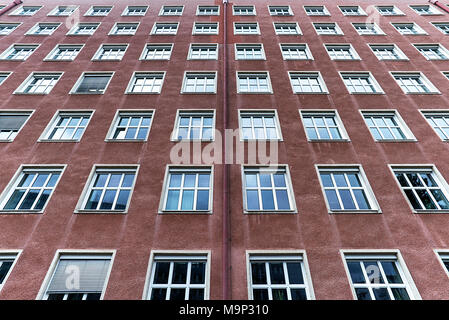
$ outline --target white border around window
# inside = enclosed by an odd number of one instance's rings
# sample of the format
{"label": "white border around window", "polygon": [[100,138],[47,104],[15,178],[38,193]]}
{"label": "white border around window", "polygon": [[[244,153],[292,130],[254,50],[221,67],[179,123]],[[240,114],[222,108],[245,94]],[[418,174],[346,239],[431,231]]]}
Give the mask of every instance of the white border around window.
{"label": "white border around window", "polygon": [[[349,136],[340,117],[337,109],[298,109],[300,116],[301,122],[303,129],[308,142],[350,142]],[[304,116],[311,115],[316,115],[321,115],[325,116],[330,115],[334,116],[334,119],[337,124],[341,138],[342,139],[310,139],[307,134],[304,120]]]}
{"label": "white border around window", "polygon": [[[77,94],[83,95],[88,94],[86,95],[95,94],[104,94],[109,86],[110,83],[115,73],[115,71],[83,71],[70,91],[69,94],[74,94],[79,95]],[[102,74],[106,75],[110,75],[110,77],[106,86],[103,91],[104,92],[99,93],[95,92],[91,93],[85,92],[76,92],[82,82],[82,81],[86,75],[96,75],[96,74],[100,75]]]}
{"label": "white border around window", "polygon": [[[153,120],[155,115],[156,109],[117,109],[108,131],[106,137],[104,141],[107,142],[140,142],[140,143],[148,141],[148,138],[151,131],[151,128],[153,124]],[[131,116],[135,115],[144,116],[151,116],[151,119],[147,135],[143,140],[132,139],[132,140],[128,139],[124,139],[118,140],[113,138],[114,133],[121,115],[126,115],[128,114]]]}
{"label": "white border around window", "polygon": [[7,257],[14,260],[4,279],[2,284],[0,284],[0,293],[3,288],[13,270],[17,262],[21,255],[23,250],[21,249],[13,250],[15,249],[9,249],[5,250],[0,250],[0,256],[3,257]]}

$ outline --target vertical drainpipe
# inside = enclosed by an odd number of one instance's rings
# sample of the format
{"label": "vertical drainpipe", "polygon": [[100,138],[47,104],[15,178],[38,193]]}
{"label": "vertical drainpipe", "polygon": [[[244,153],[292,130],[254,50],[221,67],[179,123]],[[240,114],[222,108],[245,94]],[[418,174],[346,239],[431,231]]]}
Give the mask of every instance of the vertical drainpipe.
{"label": "vertical drainpipe", "polygon": [[8,5],[4,8],[0,10],[0,16],[2,15],[17,5],[21,4],[23,2],[20,0],[15,0],[10,4]]}
{"label": "vertical drainpipe", "polygon": [[445,6],[445,5],[440,3],[439,1],[433,0],[427,0],[431,3],[437,6],[441,9],[447,12],[448,14],[449,12],[449,7]]}
{"label": "vertical drainpipe", "polygon": [[227,57],[227,30],[228,26],[227,22],[228,0],[223,0],[223,80],[223,124],[222,147],[223,184],[222,187],[222,263],[222,277],[223,289],[222,296],[223,300],[231,300],[231,279],[230,275],[231,263],[231,248],[230,244],[231,240],[230,225],[230,209],[229,207],[230,179],[229,175],[230,171],[230,165],[227,161],[227,157],[226,148],[228,144],[227,141],[226,129],[228,129],[228,95],[227,80],[228,82],[227,69],[228,64]]}

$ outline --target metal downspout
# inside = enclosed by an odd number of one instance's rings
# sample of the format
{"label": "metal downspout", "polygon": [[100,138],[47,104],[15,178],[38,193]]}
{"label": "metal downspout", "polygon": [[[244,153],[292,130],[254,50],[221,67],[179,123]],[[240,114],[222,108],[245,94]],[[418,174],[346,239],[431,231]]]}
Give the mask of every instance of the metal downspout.
{"label": "metal downspout", "polygon": [[440,4],[440,2],[435,0],[427,0],[431,3],[437,6],[441,9],[447,12],[448,14],[449,12],[449,7],[445,6],[444,4]]}
{"label": "metal downspout", "polygon": [[8,5],[4,8],[0,10],[0,16],[7,12],[11,9],[17,5],[21,4],[23,2],[20,0],[15,0],[10,4]]}

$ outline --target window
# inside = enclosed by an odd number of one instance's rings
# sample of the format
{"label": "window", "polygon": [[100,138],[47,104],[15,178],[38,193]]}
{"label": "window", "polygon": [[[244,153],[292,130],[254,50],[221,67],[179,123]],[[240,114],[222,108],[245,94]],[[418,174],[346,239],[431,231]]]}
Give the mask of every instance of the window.
{"label": "window", "polygon": [[395,6],[376,6],[376,8],[380,14],[385,16],[394,15],[404,15],[404,13]]}
{"label": "window", "polygon": [[439,259],[443,266],[445,270],[449,277],[449,254],[446,250],[442,250],[437,252],[436,252]]}
{"label": "window", "polygon": [[11,72],[0,72],[0,86],[11,74]]}
{"label": "window", "polygon": [[447,49],[441,45],[439,44],[414,44],[415,48],[428,60],[445,60],[449,59],[449,53]]}
{"label": "window", "polygon": [[36,25],[32,27],[29,31],[27,31],[26,35],[50,35],[59,27],[60,23],[37,23]]}
{"label": "window", "polygon": [[159,14],[161,16],[181,16],[183,12],[184,6],[162,6],[160,11]]}
{"label": "window", "polygon": [[247,6],[235,6],[234,4],[233,9],[233,15],[256,15],[256,11],[254,6],[253,5]]}
{"label": "window", "polygon": [[362,72],[358,73],[346,72],[339,72],[346,86],[348,91],[352,94],[369,94],[384,93],[382,89],[370,72]]}
{"label": "window", "polygon": [[21,166],[21,167],[13,178],[0,197],[0,210],[11,212],[42,212],[49,200],[62,174],[64,167],[58,166]]}
{"label": "window", "polygon": [[193,60],[217,60],[218,58],[218,45],[216,44],[191,44],[190,47],[189,52],[188,59]]}
{"label": "window", "polygon": [[440,138],[444,141],[449,141],[449,112],[442,110],[421,110],[422,114],[430,125],[436,132]]}
{"label": "window", "polygon": [[449,72],[442,72],[442,73],[445,77],[449,79]]}
{"label": "window", "polygon": [[373,52],[379,60],[408,60],[408,58],[397,45],[393,44],[370,44],[369,46]]}
{"label": "window", "polygon": [[107,16],[112,9],[112,6],[92,6],[85,14],[85,16]]}
{"label": "window", "polygon": [[13,267],[18,256],[18,252],[0,251],[0,292],[3,287]]}
{"label": "window", "polygon": [[193,34],[196,35],[203,35],[201,34],[208,35],[214,35],[218,34],[218,30],[219,26],[218,27],[218,22],[210,23],[204,23],[194,22],[193,30]]}
{"label": "window", "polygon": [[62,44],[58,44],[49,54],[44,60],[47,61],[73,61],[77,56],[83,47],[83,45]]}
{"label": "window", "polygon": [[192,253],[186,254],[170,252],[165,254],[161,253],[157,253],[153,255],[149,277],[149,285],[147,299],[154,300],[204,300],[208,299],[209,265],[209,254],[196,254]]}
{"label": "window", "polygon": [[79,79],[70,93],[75,94],[103,94],[105,91],[112,77],[113,72],[107,72],[103,73],[99,72],[84,72]]}
{"label": "window", "polygon": [[145,15],[148,8],[148,6],[127,6],[122,14],[122,16],[143,16]]}
{"label": "window", "polygon": [[347,270],[355,300],[410,300],[415,298],[407,279],[411,279],[405,268],[404,264],[400,262],[396,253],[384,254],[386,253],[362,253],[358,254],[352,253],[344,253],[345,266]]}
{"label": "window", "polygon": [[442,14],[441,11],[440,11],[434,7],[429,5],[412,5],[410,6],[417,14],[422,15],[440,15]]}
{"label": "window", "polygon": [[215,117],[215,111],[213,110],[210,111],[206,110],[178,110],[175,124],[175,128],[172,135],[172,141],[191,140],[211,141],[214,139]]}
{"label": "window", "polygon": [[31,16],[37,13],[42,7],[43,6],[23,6],[21,7],[20,7],[11,13],[10,15],[27,16]]}
{"label": "window", "polygon": [[330,58],[333,60],[360,60],[360,57],[355,50],[351,44],[325,44],[325,47],[328,53]]}
{"label": "window", "polygon": [[152,29],[151,34],[154,35],[176,35],[177,33],[178,28],[179,24],[177,23],[155,23]]}
{"label": "window", "polygon": [[159,94],[161,91],[165,74],[164,72],[134,72],[133,76],[127,88],[126,93]]}
{"label": "window", "polygon": [[304,6],[304,10],[306,11],[307,15],[312,16],[330,16],[330,14],[328,10],[327,10],[325,6]]}
{"label": "window", "polygon": [[128,45],[105,44],[100,46],[100,47],[95,54],[93,58],[93,60],[109,60],[107,61],[116,60],[122,60],[123,57],[127,49]]}
{"label": "window", "polygon": [[294,94],[315,93],[328,93],[326,86],[319,72],[298,72],[289,72],[290,81]]}
{"label": "window", "polygon": [[8,35],[16,29],[22,23],[0,23],[0,36],[7,35]]}
{"label": "window", "polygon": [[271,16],[292,16],[293,14],[292,10],[291,10],[290,6],[268,6],[269,12]]}
{"label": "window", "polygon": [[80,23],[71,28],[73,29],[71,29],[67,34],[70,35],[93,35],[96,30],[100,24],[101,23]]}
{"label": "window", "polygon": [[308,141],[348,141],[349,138],[345,130],[342,122],[338,114],[335,110],[300,110],[302,121],[307,137]]}
{"label": "window", "polygon": [[116,23],[111,30],[110,29],[109,35],[134,35],[136,32],[139,25],[139,23]]}
{"label": "window", "polygon": [[361,111],[363,118],[373,137],[377,141],[416,141],[416,140],[411,131],[407,126],[404,120],[400,116],[398,112],[394,110],[392,111],[388,110],[378,111],[371,111]]}
{"label": "window", "polygon": [[89,122],[93,112],[91,111],[65,111],[58,111],[50,122],[39,140],[42,141],[66,141],[75,142],[80,140]]}
{"label": "window", "polygon": [[79,7],[77,6],[74,5],[70,6],[58,6],[53,9],[48,15],[51,16],[69,16]]}
{"label": "window", "polygon": [[248,110],[239,110],[239,115],[241,135],[241,139],[246,140],[282,140],[282,137],[278,118],[276,110],[270,111]]}
{"label": "window", "polygon": [[282,54],[284,60],[313,60],[313,57],[311,52],[307,44],[299,44],[283,43],[285,44],[280,44],[280,47]]}
{"label": "window", "polygon": [[142,54],[140,58],[142,60],[168,60],[170,59],[173,47],[173,44],[147,44],[144,49]]}
{"label": "window", "polygon": [[449,33],[449,22],[432,22],[432,26],[433,25],[444,34],[448,35]]}
{"label": "window", "polygon": [[240,23],[234,22],[234,34],[239,35],[244,35],[255,34],[259,35],[260,33],[259,26],[257,22],[251,23]]}
{"label": "window", "polygon": [[352,23],[353,27],[355,28],[359,35],[385,35],[385,34],[380,28],[377,24],[373,23]]}
{"label": "window", "polygon": [[236,60],[265,60],[265,54],[264,49],[262,44],[237,44],[236,42],[235,47],[235,56]]}
{"label": "window", "polygon": [[[41,299],[46,300],[100,300],[102,299],[112,265],[113,254],[100,253],[96,254],[91,252],[68,253],[59,251],[57,255],[57,260],[53,262],[54,267],[49,272],[49,276],[51,273],[51,278],[45,286],[45,291]],[[77,282],[72,283],[70,277],[76,274],[80,277]]]}
{"label": "window", "polygon": [[185,74],[181,93],[216,93],[216,72],[186,72]]}
{"label": "window", "polygon": [[0,55],[0,59],[3,60],[21,60],[23,61],[27,59],[39,46],[38,44],[13,44]]}
{"label": "window", "polygon": [[219,6],[208,6],[200,5],[197,8],[197,10],[196,14],[199,15],[207,16],[210,15],[219,15]]}
{"label": "window", "polygon": [[346,16],[365,16],[367,15],[365,11],[359,6],[339,6],[340,9],[342,13]]}
{"label": "window", "polygon": [[304,261],[302,254],[290,254],[286,255],[280,254],[261,254],[249,254],[249,266],[248,275],[250,292],[249,296],[250,300],[308,300],[314,298],[311,291],[310,276]]}
{"label": "window", "polygon": [[330,213],[347,212],[378,212],[378,206],[375,201],[374,195],[363,172],[361,167],[357,166],[345,166],[341,167],[333,166],[317,166],[321,184],[327,203],[328,209]]}
{"label": "window", "polygon": [[400,34],[405,35],[427,35],[427,33],[419,26],[415,23],[391,23],[394,27]]}
{"label": "window", "polygon": [[342,31],[336,23],[313,23],[315,29],[318,35],[343,35],[343,33]]}
{"label": "window", "polygon": [[109,131],[107,138],[108,141],[146,141],[151,127],[154,111],[152,110],[144,111],[146,110],[119,110],[116,115],[113,122],[111,129]]}
{"label": "window", "polygon": [[278,35],[301,35],[302,33],[299,27],[298,23],[294,22],[295,23],[274,23],[274,28],[277,36]]}
{"label": "window", "polygon": [[447,183],[436,170],[433,166],[430,167],[392,166],[392,169],[399,185],[413,209],[417,212],[428,210],[436,212],[449,209],[448,192]]}
{"label": "window", "polygon": [[138,166],[94,166],[94,167],[89,177],[77,207],[76,212],[99,212],[126,213],[134,186],[138,170]]}
{"label": "window", "polygon": [[18,134],[28,120],[32,113],[31,111],[12,111],[2,110],[0,113],[0,141],[12,142]]}
{"label": "window", "polygon": [[268,72],[237,72],[237,93],[272,93],[272,89]]}
{"label": "window", "polygon": [[265,167],[247,166],[243,167],[243,173],[244,205],[244,209],[246,213],[266,213],[274,212],[278,213],[287,212],[295,212],[295,208],[293,192],[287,166],[280,166],[276,168]]}
{"label": "window", "polygon": [[188,167],[168,166],[164,189],[162,205],[162,212],[175,212],[212,213],[212,191],[213,179],[212,168],[207,166],[199,167]]}
{"label": "window", "polygon": [[439,92],[427,78],[420,72],[391,72],[391,74],[403,91],[404,93],[409,94],[434,94]]}
{"label": "window", "polygon": [[49,94],[58,81],[62,75],[62,72],[56,73],[44,72],[46,73],[32,73],[19,87],[14,93],[17,94]]}

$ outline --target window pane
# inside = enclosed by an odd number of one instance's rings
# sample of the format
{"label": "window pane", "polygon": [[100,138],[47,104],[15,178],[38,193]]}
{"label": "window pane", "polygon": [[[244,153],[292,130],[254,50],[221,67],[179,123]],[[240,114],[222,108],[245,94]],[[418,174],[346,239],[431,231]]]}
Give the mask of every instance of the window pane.
{"label": "window pane", "polygon": [[291,299],[294,300],[307,300],[307,295],[305,289],[291,289]]}
{"label": "window pane", "polygon": [[287,293],[286,289],[272,289],[272,292],[273,300],[287,300]]}
{"label": "window pane", "polygon": [[269,263],[270,275],[271,283],[274,284],[285,284],[285,276],[284,274],[283,263]]}
{"label": "window pane", "polygon": [[381,264],[386,276],[388,283],[402,283],[402,281],[398,271],[396,265],[393,261],[382,261]]}
{"label": "window pane", "polygon": [[199,190],[197,193],[197,199],[196,210],[208,210],[209,208],[209,190]]}
{"label": "window pane", "polygon": [[304,284],[304,281],[301,268],[301,263],[295,263],[287,263],[287,266],[289,281],[290,284]]}
{"label": "window pane", "polygon": [[191,265],[191,276],[190,283],[193,284],[204,284],[205,282],[205,263],[201,262],[192,262]]}
{"label": "window pane", "polygon": [[184,262],[175,262],[174,265],[173,272],[173,276],[172,283],[177,284],[186,284],[187,272],[188,263]]}
{"label": "window pane", "polygon": [[347,264],[351,277],[353,283],[365,283],[365,279],[359,262],[349,261],[348,260]]}
{"label": "window pane", "polygon": [[170,263],[168,262],[158,262],[156,263],[155,272],[155,277],[153,283],[158,284],[167,284],[169,275]]}
{"label": "window pane", "polygon": [[252,283],[255,284],[267,284],[267,280],[266,273],[265,263],[261,262],[263,263],[251,263],[252,275]]}
{"label": "window pane", "polygon": [[389,294],[388,295],[388,290],[385,288],[373,288],[373,292],[376,300],[391,300]]}
{"label": "window pane", "polygon": [[372,300],[369,292],[368,289],[364,288],[356,288],[355,291],[356,291],[357,299],[360,300]]}

